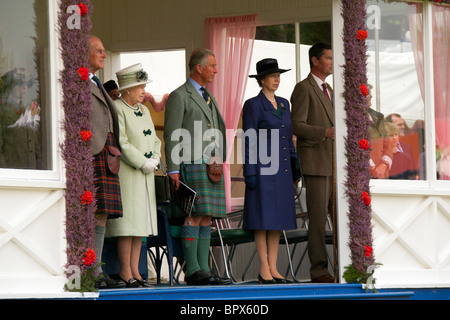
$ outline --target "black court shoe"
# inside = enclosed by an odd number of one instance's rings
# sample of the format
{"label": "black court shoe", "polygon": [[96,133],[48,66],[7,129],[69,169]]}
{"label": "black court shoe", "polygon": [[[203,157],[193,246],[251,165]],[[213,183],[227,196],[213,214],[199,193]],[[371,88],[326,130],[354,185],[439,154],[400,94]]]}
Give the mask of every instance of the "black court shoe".
{"label": "black court shoe", "polygon": [[258,274],[258,280],[259,284],[276,284],[276,281],[273,279],[266,280],[262,278],[260,274]]}

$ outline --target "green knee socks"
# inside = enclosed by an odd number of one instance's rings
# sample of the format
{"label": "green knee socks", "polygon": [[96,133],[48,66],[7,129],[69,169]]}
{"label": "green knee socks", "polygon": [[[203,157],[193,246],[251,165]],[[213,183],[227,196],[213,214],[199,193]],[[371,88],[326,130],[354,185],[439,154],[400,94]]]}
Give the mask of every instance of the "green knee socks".
{"label": "green knee socks", "polygon": [[200,265],[199,267],[197,256],[198,244],[199,226],[183,225],[181,230],[182,244],[186,265],[186,276],[189,276],[196,272],[200,270]]}
{"label": "green knee socks", "polygon": [[209,251],[210,247],[211,231],[210,226],[201,226],[199,227],[198,250],[198,262],[200,267],[202,271],[206,271],[206,272],[210,271],[209,262]]}
{"label": "green knee socks", "polygon": [[205,271],[210,271],[209,264],[210,233],[210,226],[202,227],[188,225],[184,225],[181,232],[183,249],[186,262],[186,276],[189,276],[196,272],[200,270]]}

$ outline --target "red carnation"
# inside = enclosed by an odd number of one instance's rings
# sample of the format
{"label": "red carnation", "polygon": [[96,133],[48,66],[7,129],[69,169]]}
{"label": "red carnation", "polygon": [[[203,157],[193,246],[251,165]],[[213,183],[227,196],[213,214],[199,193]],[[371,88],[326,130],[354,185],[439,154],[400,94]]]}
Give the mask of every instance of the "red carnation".
{"label": "red carnation", "polygon": [[366,245],[365,248],[365,256],[369,258],[372,254],[373,252],[373,248],[369,246]]}
{"label": "red carnation", "polygon": [[81,138],[84,141],[88,141],[90,140],[92,136],[92,132],[91,131],[83,130],[80,132]]}
{"label": "red carnation", "polygon": [[96,260],[96,255],[94,250],[90,249],[89,249],[85,252],[84,257],[82,260],[83,264],[87,266],[91,266]]}
{"label": "red carnation", "polygon": [[80,3],[78,6],[80,10],[80,14],[81,16],[85,16],[87,14],[88,10],[85,4],[84,3]]}
{"label": "red carnation", "polygon": [[363,192],[361,198],[361,199],[364,203],[365,205],[369,206],[371,203],[371,199],[367,192]]}
{"label": "red carnation", "polygon": [[361,93],[365,96],[367,96],[369,92],[368,89],[365,84],[362,84],[360,87],[360,89]]}
{"label": "red carnation", "polygon": [[87,81],[89,77],[89,71],[86,67],[82,67],[78,69],[78,72],[80,76],[83,81]]}
{"label": "red carnation", "polygon": [[363,41],[368,37],[368,32],[365,30],[358,30],[357,33],[356,38]]}
{"label": "red carnation", "polygon": [[370,146],[369,142],[365,139],[361,139],[359,142],[359,148],[364,150],[368,150],[370,147]]}
{"label": "red carnation", "polygon": [[85,193],[81,196],[80,201],[81,199],[81,204],[83,204],[87,205],[91,204],[93,200],[93,196],[91,192],[89,191],[85,191]]}

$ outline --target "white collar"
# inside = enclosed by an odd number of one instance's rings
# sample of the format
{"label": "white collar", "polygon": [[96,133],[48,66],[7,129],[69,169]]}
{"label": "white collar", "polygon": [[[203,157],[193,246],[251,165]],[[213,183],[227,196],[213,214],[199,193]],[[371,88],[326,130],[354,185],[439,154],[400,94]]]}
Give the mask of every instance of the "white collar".
{"label": "white collar", "polygon": [[320,88],[322,88],[322,84],[327,82],[321,80],[320,78],[315,75],[311,73],[311,74],[315,80],[319,87]]}

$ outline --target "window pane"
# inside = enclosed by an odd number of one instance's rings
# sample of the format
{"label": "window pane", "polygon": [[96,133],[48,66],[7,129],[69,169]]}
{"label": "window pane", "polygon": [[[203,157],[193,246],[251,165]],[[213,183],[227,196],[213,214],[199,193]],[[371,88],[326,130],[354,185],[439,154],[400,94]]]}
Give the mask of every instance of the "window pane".
{"label": "window pane", "polygon": [[434,85],[435,93],[434,97],[435,103],[435,117],[436,135],[437,157],[437,174],[439,179],[444,180],[450,180],[450,101],[449,97],[450,91],[450,77],[449,66],[450,52],[449,48],[450,37],[449,33],[450,27],[450,8],[441,6],[433,5],[432,15],[433,37],[433,48],[434,54],[433,58],[434,66]]}
{"label": "window pane", "polygon": [[[371,171],[373,178],[405,179],[425,179],[425,160],[423,83],[422,50],[423,46],[422,35],[422,5],[409,5],[405,3],[387,3],[371,0],[368,4],[368,17],[367,24],[369,36],[367,40],[368,48],[368,80],[371,87],[370,112],[373,122],[371,129],[372,138]],[[379,18],[380,23],[378,29],[375,21]],[[384,117],[384,122],[380,121],[381,117],[380,112]]]}
{"label": "window pane", "polygon": [[27,169],[51,169],[51,151],[50,134],[48,122],[50,110],[49,88],[48,33],[48,18],[47,1],[22,0],[18,1],[0,0],[0,168]]}

